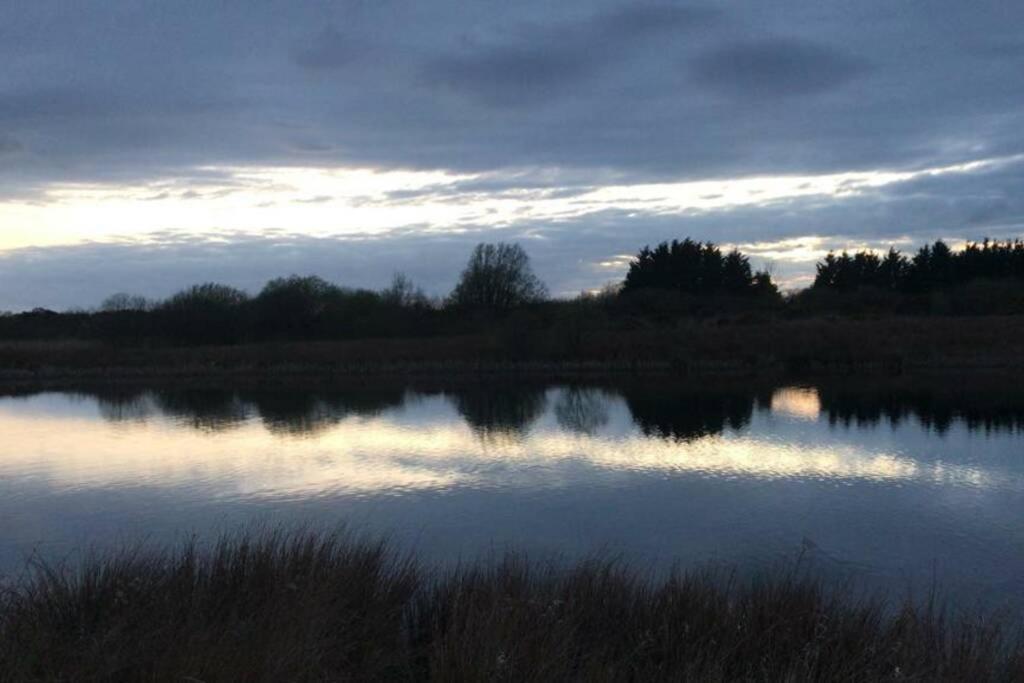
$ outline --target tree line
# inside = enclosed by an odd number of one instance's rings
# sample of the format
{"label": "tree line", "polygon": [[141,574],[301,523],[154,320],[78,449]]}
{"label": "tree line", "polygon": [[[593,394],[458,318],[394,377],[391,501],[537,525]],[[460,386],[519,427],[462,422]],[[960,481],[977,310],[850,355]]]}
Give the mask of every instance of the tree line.
{"label": "tree line", "polygon": [[858,251],[852,255],[844,251],[839,255],[830,252],[817,266],[813,288],[846,291],[862,288],[874,288],[893,292],[922,293],[965,285],[980,280],[1024,280],[1024,243],[1020,240],[1002,242],[985,240],[980,243],[970,242],[961,251],[955,251],[942,241],[922,247],[910,258],[893,248],[881,256],[872,251]]}
{"label": "tree line", "polygon": [[[746,253],[687,238],[643,247],[631,261],[623,281],[597,294],[584,294],[575,299],[553,299],[533,270],[527,253],[519,244],[480,244],[473,250],[453,290],[446,298],[431,298],[400,273],[382,290],[343,287],[316,276],[292,276],[273,279],[254,295],[224,284],[206,283],[192,286],[158,302],[122,292],[107,298],[96,311],[60,313],[39,309],[18,315],[0,315],[0,339],[88,338],[127,343],[229,344],[258,341],[376,338],[455,335],[494,330],[501,321],[517,315],[516,330],[563,325],[569,349],[574,335],[598,323],[627,328],[644,319],[667,321],[680,317],[757,312],[791,315],[872,310],[920,313],[949,311],[948,300],[961,301],[953,312],[1023,312],[1024,304],[1024,241],[985,241],[955,251],[941,241],[922,247],[910,258],[893,249],[882,255],[869,251],[830,253],[817,264],[815,283],[804,292],[783,296],[767,269],[754,269]],[[999,283],[1000,287],[957,299],[958,293],[980,283]],[[946,302],[943,309],[933,304],[936,294]]]}
{"label": "tree line", "polygon": [[453,291],[444,299],[430,298],[404,274],[396,274],[389,287],[382,290],[343,287],[317,276],[289,276],[271,280],[254,296],[233,286],[212,282],[193,285],[161,301],[151,301],[141,296],[121,292],[108,297],[96,311],[61,313],[39,309],[24,314],[0,316],[0,338],[99,338],[121,342],[166,341],[185,344],[231,344],[246,341],[306,340],[378,337],[405,337],[471,331],[479,319],[501,316],[515,309],[546,302],[549,291],[532,270],[528,256],[519,244],[479,244],[473,251]]}

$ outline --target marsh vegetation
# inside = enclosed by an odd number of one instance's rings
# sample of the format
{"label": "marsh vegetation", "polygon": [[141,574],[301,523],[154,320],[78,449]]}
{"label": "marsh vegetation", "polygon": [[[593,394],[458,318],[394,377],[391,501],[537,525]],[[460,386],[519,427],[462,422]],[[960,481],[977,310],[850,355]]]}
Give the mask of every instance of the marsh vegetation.
{"label": "marsh vegetation", "polygon": [[134,550],[94,557],[73,568],[35,564],[17,585],[5,588],[0,603],[0,678],[7,680],[563,680],[835,681],[846,680],[1017,681],[1024,677],[1024,649],[1011,623],[947,611],[933,597],[892,603],[827,586],[797,568],[748,578],[708,570],[650,578],[615,560],[597,559],[570,564],[538,563],[516,555],[442,572],[427,570],[379,542],[336,533],[262,531],[226,537],[211,547],[193,543],[172,551]]}

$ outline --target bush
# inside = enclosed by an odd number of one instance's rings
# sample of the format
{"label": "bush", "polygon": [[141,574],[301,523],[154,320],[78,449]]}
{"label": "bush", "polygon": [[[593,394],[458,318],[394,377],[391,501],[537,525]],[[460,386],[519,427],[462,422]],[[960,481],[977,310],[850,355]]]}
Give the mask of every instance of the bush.
{"label": "bush", "polygon": [[341,289],[317,276],[299,277],[294,275],[286,278],[274,279],[267,284],[253,302],[255,311],[257,331],[261,336],[275,338],[308,338],[326,336],[328,313],[332,306],[341,295]]}
{"label": "bush", "polygon": [[194,286],[175,295],[161,305],[157,310],[163,335],[170,339],[182,342],[208,344],[230,344],[242,340],[249,328],[248,295],[242,291],[222,284],[209,283]]}

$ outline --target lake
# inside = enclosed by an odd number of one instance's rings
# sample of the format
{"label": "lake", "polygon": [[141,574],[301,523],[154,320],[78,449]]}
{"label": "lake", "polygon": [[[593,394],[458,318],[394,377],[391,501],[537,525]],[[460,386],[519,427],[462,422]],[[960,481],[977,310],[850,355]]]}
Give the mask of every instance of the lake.
{"label": "lake", "polygon": [[73,561],[85,549],[102,549],[143,540],[159,546],[250,524],[348,525],[358,530],[384,534],[429,562],[450,563],[519,548],[536,557],[616,554],[650,570],[712,563],[748,569],[804,561],[825,573],[891,591],[926,591],[935,579],[946,593],[980,603],[1021,606],[1024,593],[1024,390],[1015,382],[990,383],[938,378],[926,382],[732,383],[637,378],[597,383],[555,384],[497,379],[478,382],[404,384],[394,381],[164,385],[108,385],[57,390],[10,390],[0,397],[0,573],[16,574],[30,556]]}

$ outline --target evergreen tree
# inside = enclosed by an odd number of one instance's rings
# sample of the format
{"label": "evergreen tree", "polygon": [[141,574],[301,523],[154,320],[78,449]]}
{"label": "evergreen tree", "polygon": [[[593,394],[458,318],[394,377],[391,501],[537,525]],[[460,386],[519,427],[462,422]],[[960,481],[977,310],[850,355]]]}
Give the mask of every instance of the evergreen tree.
{"label": "evergreen tree", "polygon": [[687,238],[682,241],[662,242],[654,248],[644,247],[631,263],[623,285],[624,292],[652,289],[668,290],[690,295],[701,296],[720,294],[746,296],[766,291],[765,285],[769,284],[774,292],[769,273],[753,273],[747,256],[735,249],[723,256],[722,251],[712,243],[704,243]]}

